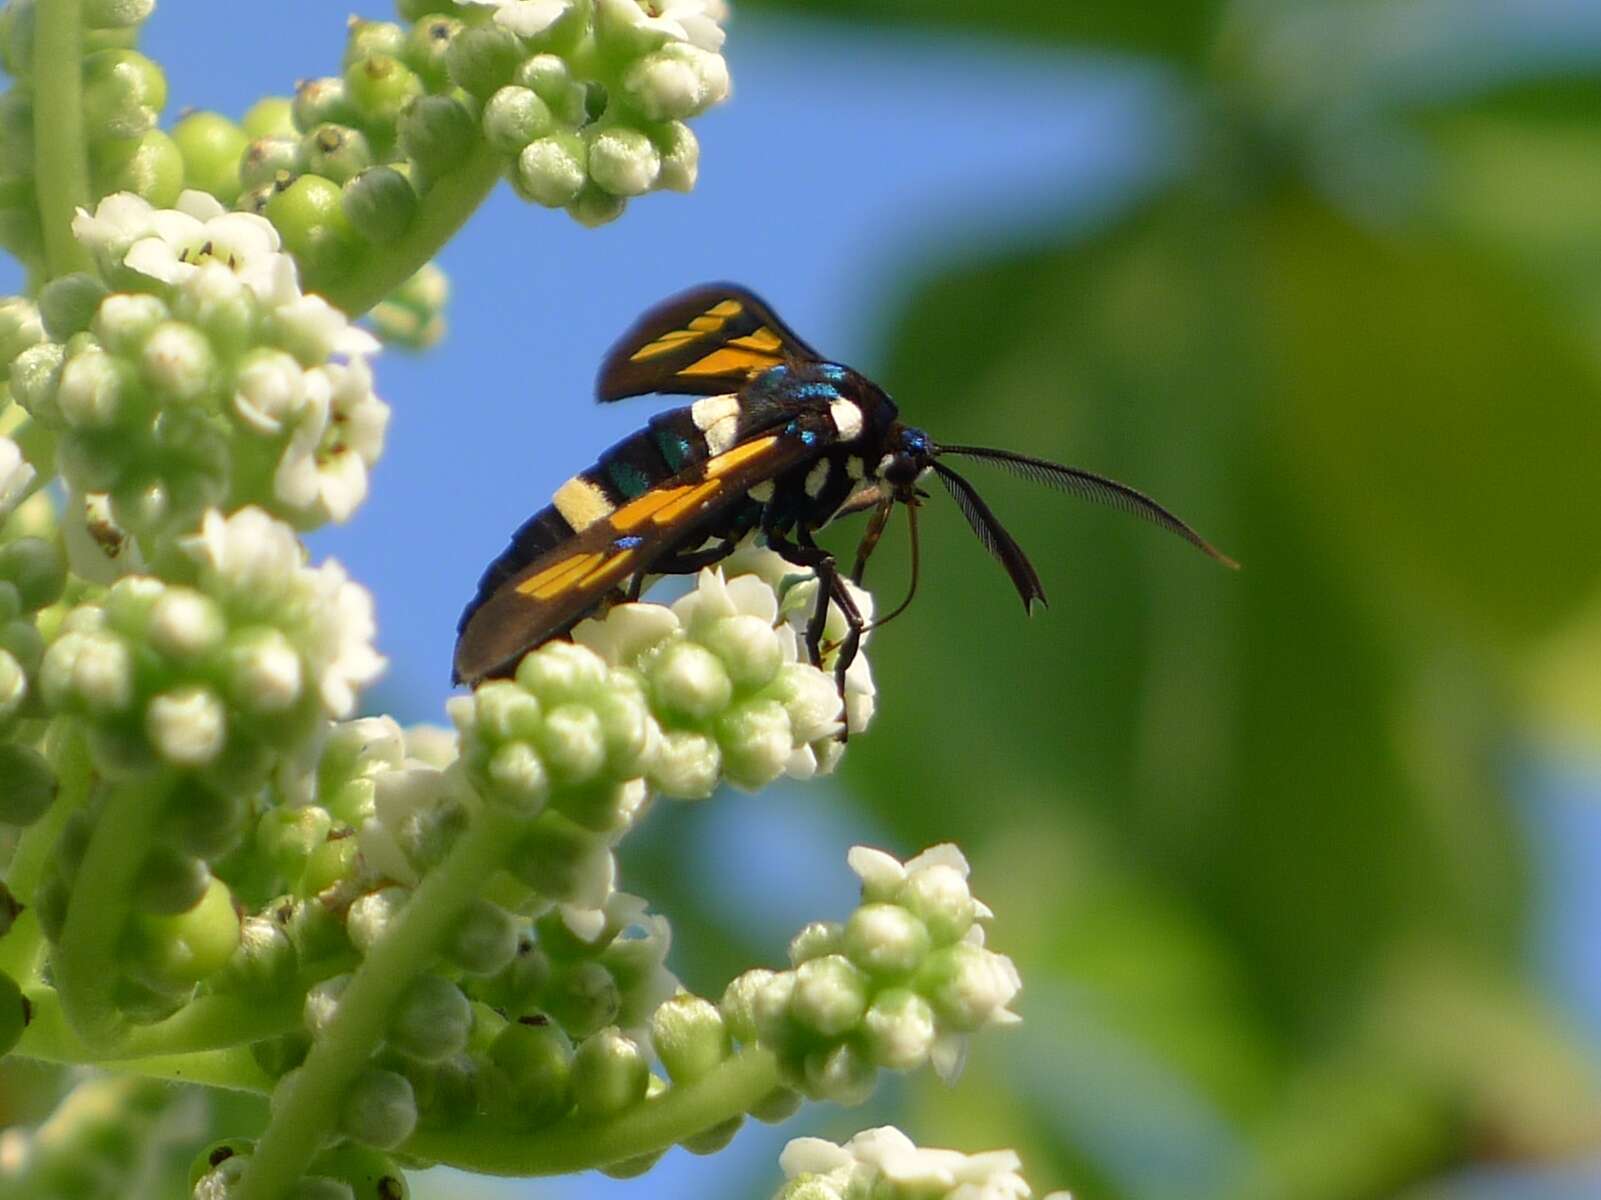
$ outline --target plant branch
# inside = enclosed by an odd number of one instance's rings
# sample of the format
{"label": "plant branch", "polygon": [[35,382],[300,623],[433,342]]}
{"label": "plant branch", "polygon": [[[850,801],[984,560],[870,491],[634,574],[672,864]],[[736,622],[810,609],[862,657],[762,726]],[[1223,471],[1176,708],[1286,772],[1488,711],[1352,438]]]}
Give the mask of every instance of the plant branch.
{"label": "plant branch", "polygon": [[71,222],[77,208],[91,203],[82,97],[83,24],[80,0],[38,0],[33,57],[36,93],[34,108],[35,176],[48,268],[52,277],[91,267],[90,257],[72,235]]}
{"label": "plant branch", "polygon": [[404,1145],[404,1149],[427,1159],[475,1172],[507,1176],[555,1175],[596,1168],[652,1153],[742,1114],[781,1084],[776,1057],[768,1050],[752,1047],[725,1061],[712,1072],[691,1084],[673,1086],[661,1095],[609,1121],[571,1117],[533,1134],[475,1128],[420,1132]]}
{"label": "plant branch", "polygon": [[273,1116],[234,1195],[234,1200],[280,1200],[300,1176],[328,1134],[339,1127],[339,1108],[350,1085],[368,1064],[384,1035],[396,1002],[410,985],[437,959],[441,945],[464,909],[482,891],[502,863],[522,822],[498,806],[482,807],[445,859],[425,877],[403,910],[357,968],[339,1001],[337,1012],[298,1070],[281,1084],[273,1106]]}

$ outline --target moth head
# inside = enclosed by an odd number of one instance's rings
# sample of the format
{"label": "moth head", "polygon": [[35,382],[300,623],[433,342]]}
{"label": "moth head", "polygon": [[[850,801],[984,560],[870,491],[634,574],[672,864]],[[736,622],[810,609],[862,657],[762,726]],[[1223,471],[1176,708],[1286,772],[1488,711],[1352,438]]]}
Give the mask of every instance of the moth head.
{"label": "moth head", "polygon": [[928,435],[920,429],[898,423],[891,427],[885,440],[885,452],[876,468],[876,476],[886,484],[895,501],[911,502],[918,496],[916,484],[933,466],[937,450]]}

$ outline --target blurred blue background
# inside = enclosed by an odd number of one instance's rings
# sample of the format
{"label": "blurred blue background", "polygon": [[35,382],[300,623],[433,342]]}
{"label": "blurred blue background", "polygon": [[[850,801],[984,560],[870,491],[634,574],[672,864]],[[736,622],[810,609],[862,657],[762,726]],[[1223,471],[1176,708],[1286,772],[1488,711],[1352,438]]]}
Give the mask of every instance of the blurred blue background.
{"label": "blurred blue background", "polygon": [[[1339,503],[1379,495],[1420,444],[1399,417],[1394,456],[1370,465],[1349,445],[1390,444],[1390,415],[1434,391],[1463,403],[1449,368],[1428,384],[1431,345],[1398,336],[1423,385],[1398,401],[1347,373],[1345,323],[1396,298],[1398,330],[1419,306],[1404,288],[1442,262],[1440,295],[1458,296],[1487,277],[1456,273],[1458,252],[1510,276],[1595,367],[1601,237],[1601,107],[1601,8],[1590,0],[1150,6],[1149,18],[1077,16],[1012,0],[989,11],[842,2],[829,20],[773,4],[739,11],[729,33],[734,99],[699,122],[703,171],[692,197],[651,196],[594,232],[498,192],[440,259],[453,283],[448,340],[422,357],[385,353],[377,375],[394,417],[371,497],[352,522],[313,539],[375,592],[389,671],[372,704],[405,720],[441,721],[455,621],[483,566],[558,483],[654,411],[645,400],[601,410],[589,398],[599,355],[642,308],[691,282],[728,277],[761,291],[812,343],[878,377],[943,438],[1043,451],[1147,485],[1247,563],[1235,592],[1140,529],[1003,480],[986,490],[1034,554],[1057,606],[1024,626],[1005,585],[951,511],[932,511],[925,597],[880,643],[881,727],[853,747],[844,781],[657,812],[628,859],[629,883],[662,900],[685,945],[725,938],[678,968],[714,995],[726,961],[777,961],[793,927],[849,908],[845,847],[864,836],[900,851],[961,835],[990,885],[1024,974],[1028,1034],[982,1052],[954,1093],[890,1086],[865,1113],[815,1112],[778,1132],[756,1126],[712,1160],[674,1152],[645,1179],[493,1184],[435,1179],[437,1195],[764,1195],[778,1144],[804,1127],[834,1134],[892,1118],[932,1144],[1019,1144],[1038,1183],[1092,1196],[1575,1197],[1601,1194],[1593,1062],[1601,1009],[1598,779],[1588,704],[1601,663],[1580,602],[1530,617],[1523,593],[1591,595],[1596,564],[1594,459],[1587,519],[1556,522],[1538,485],[1476,476],[1530,530],[1529,561],[1581,560],[1553,582],[1509,555],[1481,557],[1489,600],[1456,611],[1454,562],[1416,581],[1411,537],[1473,544],[1486,522],[1387,533],[1383,519]],[[1391,759],[1427,743],[1395,776],[1488,793],[1509,834],[1470,813],[1451,835],[1494,890],[1526,896],[1464,923],[1500,924],[1494,982],[1543,996],[1533,1030],[1459,1022],[1502,1065],[1448,1055],[1393,1080],[1380,1036],[1349,1058],[1340,1022],[1285,998],[1330,989],[1314,970],[1295,984],[1263,921],[1289,825],[1272,827],[1206,800],[1208,695],[1150,666],[1177,660],[1272,702],[1251,655],[1292,662],[1302,694],[1349,693],[1362,712],[1241,724],[1241,745],[1277,768],[1284,810],[1327,722]],[[345,12],[311,0],[282,0],[269,9],[163,0],[145,39],[178,105],[241,113],[258,97],[333,68]],[[1027,691],[1018,674],[1104,655],[1140,685],[1062,739],[1064,768],[1036,746],[1045,712],[1075,718],[1046,694],[1013,702],[960,680],[985,655],[999,692]],[[1601,395],[1554,372],[1504,388],[1511,420],[1546,421],[1552,459],[1588,446],[1591,419],[1530,400],[1560,390],[1579,406]],[[1373,801],[1330,818],[1396,849],[1385,879],[1434,856],[1376,782]],[[1357,931],[1328,945],[1414,945],[1415,924],[1362,909],[1386,885],[1354,872],[1333,904]],[[1283,412],[1310,414],[1291,440],[1309,495],[1253,481]],[[1374,661],[1359,685],[1341,681],[1286,631],[1299,622],[1340,630],[1325,658]],[[1271,380],[1284,354],[1339,396],[1365,394],[1346,420],[1317,392],[1284,401]],[[1478,426],[1448,406],[1416,420],[1443,443],[1473,440]],[[929,796],[944,754],[996,759]],[[1321,538],[1304,548],[1245,519],[1266,509]],[[1138,772],[1194,773],[1190,810]],[[1057,870],[1111,884],[1058,907]],[[1488,302],[1439,336],[1458,346],[1498,307]],[[1281,281],[1309,261],[1330,299]],[[1227,398],[1246,389],[1266,395],[1260,421]],[[1104,679],[1066,667],[1063,684],[1085,694]],[[1028,931],[1029,882],[1043,879],[1037,930]],[[1313,839],[1330,797],[1303,800]],[[1343,1012],[1370,1011],[1348,975]],[[1206,67],[1184,31],[1205,25]],[[1554,1046],[1564,1013],[1585,1032]],[[1201,622],[1152,621],[1190,604]],[[1117,765],[1140,737],[1146,765]]]}

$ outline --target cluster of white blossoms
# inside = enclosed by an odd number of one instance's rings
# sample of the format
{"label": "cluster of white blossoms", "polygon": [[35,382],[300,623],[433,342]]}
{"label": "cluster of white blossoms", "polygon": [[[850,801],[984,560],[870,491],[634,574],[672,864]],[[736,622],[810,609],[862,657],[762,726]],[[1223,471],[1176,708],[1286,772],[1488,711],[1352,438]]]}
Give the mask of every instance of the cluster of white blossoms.
{"label": "cluster of white blossoms", "polygon": [[[775,1200],[1027,1200],[1033,1193],[1019,1172],[1020,1158],[1010,1149],[968,1155],[954,1150],[919,1147],[897,1128],[886,1126],[863,1131],[840,1146],[819,1138],[797,1138],[788,1143],[779,1161],[789,1181],[776,1193]],[[1057,1191],[1043,1200],[1069,1200],[1067,1193]]]}
{"label": "cluster of white blossoms", "polygon": [[786,1084],[814,1098],[859,1104],[872,1092],[878,1068],[907,1071],[929,1063],[947,1081],[959,1074],[970,1036],[982,1028],[1015,1024],[1019,1019],[1009,1006],[1022,985],[1011,959],[986,948],[983,923],[993,914],[968,888],[969,866],[958,848],[949,844],[933,847],[903,864],[883,851],[859,845],[851,850],[848,862],[862,881],[862,903],[845,923],[816,922],[801,931],[790,944],[791,970],[776,972],[756,968],[733,980],[720,1003],[731,1032],[742,1043],[760,1045],[777,1053]]}
{"label": "cluster of white blossoms", "polygon": [[13,359],[10,378],[13,395],[36,421],[59,434],[58,467],[76,496],[108,495],[115,525],[142,538],[182,535],[211,507],[232,511],[253,503],[301,528],[348,517],[367,493],[369,471],[381,452],[389,409],[374,395],[368,359],[378,342],[319,296],[302,293],[295,266],[270,222],[253,214],[227,211],[209,194],[187,190],[172,210],[157,209],[137,196],[121,192],[78,214],[73,232],[94,258],[99,277],[76,275],[51,282],[40,299],[49,339],[27,347]]}
{"label": "cluster of white blossoms", "polygon": [[379,674],[384,662],[373,647],[375,628],[370,595],[332,562],[309,568],[294,530],[257,509],[245,509],[228,518],[211,510],[183,547],[194,568],[189,586],[142,575],[125,576],[100,599],[79,605],[67,614],[40,667],[41,692],[52,710],[72,713],[86,720],[99,766],[112,775],[159,761],[181,769],[204,769],[217,774],[219,785],[236,791],[271,766],[278,754],[289,754],[316,738],[325,720],[349,715],[359,689]]}

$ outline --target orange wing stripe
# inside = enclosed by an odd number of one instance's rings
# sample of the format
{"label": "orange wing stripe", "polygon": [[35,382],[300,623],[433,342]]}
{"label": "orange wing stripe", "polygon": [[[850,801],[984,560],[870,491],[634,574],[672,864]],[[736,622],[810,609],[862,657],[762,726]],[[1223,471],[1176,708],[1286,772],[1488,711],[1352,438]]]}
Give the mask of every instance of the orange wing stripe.
{"label": "orange wing stripe", "polygon": [[718,478],[753,458],[760,456],[779,441],[777,435],[769,435],[740,444],[709,460],[705,466],[705,474],[712,479]]}
{"label": "orange wing stripe", "polygon": [[722,488],[722,482],[714,479],[694,486],[671,504],[656,512],[653,519],[656,524],[667,525],[704,500],[709,498]]}
{"label": "orange wing stripe", "polygon": [[779,351],[781,347],[781,342],[773,332],[765,328],[761,328],[746,336],[733,339],[727,344],[733,347],[743,348],[770,354]]}
{"label": "orange wing stripe", "polygon": [[586,589],[626,573],[629,563],[635,557],[636,551],[629,549],[612,556],[590,571],[577,581],[576,587]]}
{"label": "orange wing stripe", "polygon": [[687,375],[714,375],[734,371],[750,371],[756,368],[770,365],[770,358],[748,350],[723,347],[683,369],[680,373]]}
{"label": "orange wing stripe", "polygon": [[642,524],[659,510],[691,490],[694,485],[685,485],[677,487],[652,490],[627,504],[612,514],[610,520],[612,527],[622,532],[626,532]]}
{"label": "orange wing stripe", "polygon": [[573,555],[561,561],[516,585],[517,593],[545,601],[565,590],[569,584],[593,568],[604,556],[598,552]]}

